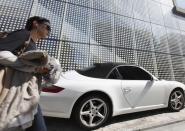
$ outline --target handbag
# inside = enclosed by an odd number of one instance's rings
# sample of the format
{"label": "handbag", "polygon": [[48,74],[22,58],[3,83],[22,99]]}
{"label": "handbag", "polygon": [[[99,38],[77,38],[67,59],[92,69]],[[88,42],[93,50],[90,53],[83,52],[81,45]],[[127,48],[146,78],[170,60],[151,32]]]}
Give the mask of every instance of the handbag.
{"label": "handbag", "polygon": [[[2,66],[1,68],[0,66],[0,131],[2,131],[7,128],[12,126],[10,125],[19,126],[24,124],[29,121],[24,121],[18,120],[20,118],[30,114],[34,115],[32,110],[36,109],[40,97],[38,89],[38,82],[37,77],[30,73],[22,72],[13,69],[9,67]],[[19,56],[25,51],[29,44],[31,38],[29,37],[28,41],[25,41],[23,48],[20,49],[17,53],[18,57]],[[5,38],[7,37],[7,33],[5,33],[0,35],[0,38]],[[15,123],[16,118],[17,120]],[[34,118],[29,118],[32,119]]]}

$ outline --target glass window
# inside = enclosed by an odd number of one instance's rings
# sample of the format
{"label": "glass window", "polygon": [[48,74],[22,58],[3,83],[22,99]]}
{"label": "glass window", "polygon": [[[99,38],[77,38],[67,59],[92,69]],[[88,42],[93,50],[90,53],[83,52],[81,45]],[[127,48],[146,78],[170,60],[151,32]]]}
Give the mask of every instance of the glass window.
{"label": "glass window", "polygon": [[151,80],[152,78],[152,76],[142,69],[138,67],[132,66],[122,66],[118,67],[118,70],[122,77],[122,79],[127,80]]}
{"label": "glass window", "polygon": [[119,79],[120,77],[118,72],[117,69],[114,69],[108,76],[107,78],[110,79]]}

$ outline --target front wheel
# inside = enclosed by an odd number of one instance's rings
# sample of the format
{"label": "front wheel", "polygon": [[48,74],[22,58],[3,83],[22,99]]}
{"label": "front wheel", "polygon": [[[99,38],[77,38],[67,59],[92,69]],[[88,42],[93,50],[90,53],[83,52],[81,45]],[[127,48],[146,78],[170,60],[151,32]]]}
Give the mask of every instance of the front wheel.
{"label": "front wheel", "polygon": [[75,121],[76,122],[83,128],[90,130],[95,129],[99,127],[105,123],[109,117],[110,113],[110,105],[107,99],[101,96],[97,95],[95,96],[89,96],[84,98],[77,106],[74,111],[74,115]]}
{"label": "front wheel", "polygon": [[177,89],[173,91],[172,92],[170,95],[168,108],[172,111],[179,111],[184,108],[184,101],[185,103],[184,95],[182,91],[178,89]]}

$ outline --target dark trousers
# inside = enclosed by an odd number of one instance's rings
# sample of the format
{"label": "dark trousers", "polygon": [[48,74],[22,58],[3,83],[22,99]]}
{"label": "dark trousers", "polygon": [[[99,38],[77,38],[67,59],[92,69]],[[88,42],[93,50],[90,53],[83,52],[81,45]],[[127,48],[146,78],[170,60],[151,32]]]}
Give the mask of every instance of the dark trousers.
{"label": "dark trousers", "polygon": [[47,131],[46,125],[41,111],[40,105],[38,105],[38,111],[36,115],[34,116],[34,120],[32,124],[32,126],[25,130],[28,131]]}

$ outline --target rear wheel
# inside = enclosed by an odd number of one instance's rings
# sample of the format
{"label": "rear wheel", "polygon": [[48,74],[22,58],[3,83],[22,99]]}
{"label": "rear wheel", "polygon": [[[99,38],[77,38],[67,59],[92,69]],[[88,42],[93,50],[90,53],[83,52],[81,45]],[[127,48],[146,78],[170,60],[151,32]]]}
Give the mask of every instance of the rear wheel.
{"label": "rear wheel", "polygon": [[179,111],[184,108],[184,103],[185,99],[184,101],[184,96],[183,92],[179,89],[175,89],[177,90],[172,91],[171,95],[170,95],[168,108],[172,111]]}
{"label": "rear wheel", "polygon": [[93,96],[89,96],[84,98],[77,106],[74,111],[74,116],[76,124],[77,123],[83,128],[90,130],[95,129],[101,126],[106,122],[109,117],[110,113],[110,105],[107,99],[101,96],[97,95]]}

